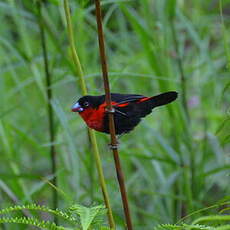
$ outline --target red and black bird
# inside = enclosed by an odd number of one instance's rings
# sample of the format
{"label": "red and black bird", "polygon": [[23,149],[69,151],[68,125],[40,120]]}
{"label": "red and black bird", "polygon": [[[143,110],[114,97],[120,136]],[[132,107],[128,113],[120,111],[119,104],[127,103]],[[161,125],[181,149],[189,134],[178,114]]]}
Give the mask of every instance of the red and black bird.
{"label": "red and black bird", "polygon": [[[177,92],[171,91],[151,97],[147,97],[142,95],[132,94],[125,94],[111,93],[111,97],[113,108],[115,109],[114,118],[116,133],[118,135],[130,132],[140,122],[142,118],[151,113],[153,108],[171,103],[173,101],[177,98]],[[72,107],[72,112],[78,112],[83,119],[89,127],[96,130],[100,132],[109,133],[109,119],[107,111],[106,113],[106,109],[105,94],[100,96],[84,96],[79,99]]]}

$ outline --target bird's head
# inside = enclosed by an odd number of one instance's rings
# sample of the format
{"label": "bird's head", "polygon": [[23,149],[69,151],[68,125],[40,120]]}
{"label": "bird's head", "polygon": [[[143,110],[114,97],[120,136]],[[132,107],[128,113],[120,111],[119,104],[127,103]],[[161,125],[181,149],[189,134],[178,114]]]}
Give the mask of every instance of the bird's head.
{"label": "bird's head", "polygon": [[103,99],[103,96],[90,96],[86,95],[88,96],[84,96],[79,99],[72,107],[73,108],[71,108],[73,112],[79,112],[79,113],[84,111],[90,108],[93,109],[99,108],[98,107],[101,103]]}

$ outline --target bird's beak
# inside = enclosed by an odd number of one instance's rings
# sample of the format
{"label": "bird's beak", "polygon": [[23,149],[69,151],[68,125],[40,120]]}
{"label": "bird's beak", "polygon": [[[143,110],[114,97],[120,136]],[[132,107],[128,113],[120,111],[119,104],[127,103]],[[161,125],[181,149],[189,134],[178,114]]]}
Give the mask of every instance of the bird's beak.
{"label": "bird's beak", "polygon": [[73,112],[81,112],[85,109],[82,108],[78,102],[74,104],[71,109],[72,109]]}

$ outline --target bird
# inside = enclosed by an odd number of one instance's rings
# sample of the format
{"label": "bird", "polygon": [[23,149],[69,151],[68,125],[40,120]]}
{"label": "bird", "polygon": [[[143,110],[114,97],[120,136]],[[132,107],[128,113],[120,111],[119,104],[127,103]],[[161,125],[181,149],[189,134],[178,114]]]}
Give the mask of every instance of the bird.
{"label": "bird", "polygon": [[[143,95],[135,94],[129,94],[111,93],[111,103],[114,110],[114,120],[116,135],[122,135],[128,133],[134,129],[144,117],[151,113],[154,108],[160,106],[168,104],[177,99],[178,93],[174,91],[168,91],[155,96],[149,97]],[[89,128],[93,129],[97,131],[109,134],[109,116],[107,110],[107,105],[105,99],[105,95],[95,96],[87,95],[80,98],[71,108],[73,112],[77,112],[83,119]]]}

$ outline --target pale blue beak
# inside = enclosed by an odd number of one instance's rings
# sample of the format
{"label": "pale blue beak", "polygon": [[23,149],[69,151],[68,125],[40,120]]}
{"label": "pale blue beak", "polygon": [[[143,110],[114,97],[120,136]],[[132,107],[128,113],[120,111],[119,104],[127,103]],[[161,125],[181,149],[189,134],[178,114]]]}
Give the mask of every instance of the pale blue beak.
{"label": "pale blue beak", "polygon": [[74,104],[71,109],[72,109],[73,112],[81,112],[85,109],[82,108],[78,102]]}

